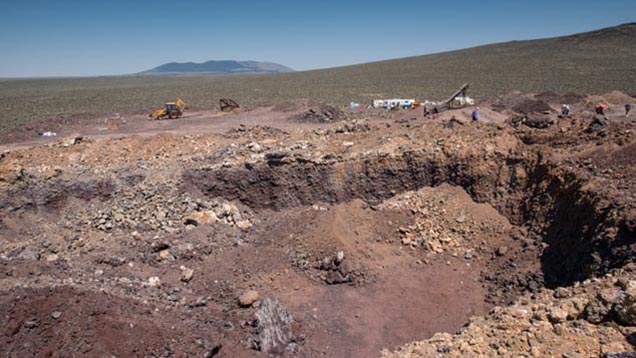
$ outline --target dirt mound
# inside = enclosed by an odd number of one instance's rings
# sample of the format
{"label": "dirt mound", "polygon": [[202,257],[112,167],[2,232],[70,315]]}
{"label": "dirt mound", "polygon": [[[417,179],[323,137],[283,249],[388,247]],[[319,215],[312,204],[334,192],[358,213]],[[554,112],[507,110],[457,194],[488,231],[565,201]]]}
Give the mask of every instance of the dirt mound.
{"label": "dirt mound", "polygon": [[548,103],[548,104],[557,105],[567,104],[572,105],[578,104],[584,101],[587,97],[587,95],[575,93],[567,93],[563,95],[560,95],[554,92],[548,91],[534,95],[534,99]]}
{"label": "dirt mound", "polygon": [[299,114],[293,116],[290,118],[294,121],[305,123],[325,123],[346,120],[347,118],[346,114],[340,109],[334,106],[328,105],[322,105],[317,108],[313,108],[309,110]]}
{"label": "dirt mound", "polygon": [[584,102],[586,98],[586,95],[582,94],[572,93],[568,93],[561,96],[561,97],[559,101],[563,104],[570,104],[570,105],[574,104],[578,104]]}
{"label": "dirt mound", "polygon": [[492,109],[501,112],[507,110],[511,110],[515,112],[524,114],[535,113],[554,112],[554,109],[550,105],[550,103],[557,104],[563,100],[559,95],[553,92],[545,92],[532,96],[515,91],[503,96],[500,96],[492,100]]}
{"label": "dirt mound", "polygon": [[540,113],[553,111],[551,106],[545,102],[541,100],[526,99],[519,102],[512,106],[512,110],[516,112],[525,114],[532,113]]}
{"label": "dirt mound", "polygon": [[635,100],[632,97],[620,91],[612,91],[612,92],[602,95],[602,99],[603,97],[609,104],[618,105],[623,105],[627,103],[631,103]]}
{"label": "dirt mound", "polygon": [[507,110],[509,110],[523,102],[534,99],[531,95],[524,94],[518,91],[514,91],[505,95],[499,96],[491,100],[493,110],[500,112]]}
{"label": "dirt mound", "polygon": [[622,92],[618,91],[615,91],[601,95],[588,95],[584,103],[584,109],[590,112],[593,112],[600,102],[610,106],[604,111],[607,113],[620,113],[624,111],[624,105],[628,103],[634,103],[634,98]]}
{"label": "dirt mound", "polygon": [[[454,255],[467,255],[472,258],[472,253],[477,254],[480,243],[472,241],[469,233],[474,232],[480,228],[500,228],[502,233],[510,229],[510,225],[505,219],[491,207],[475,204],[467,194],[460,188],[444,184],[435,188],[424,188],[414,192],[407,192],[385,201],[379,208],[401,208],[411,210],[415,216],[415,222],[410,226],[399,228],[402,238],[402,244],[414,247],[420,247],[430,255],[435,255],[449,251]],[[497,230],[492,235],[497,236]]]}

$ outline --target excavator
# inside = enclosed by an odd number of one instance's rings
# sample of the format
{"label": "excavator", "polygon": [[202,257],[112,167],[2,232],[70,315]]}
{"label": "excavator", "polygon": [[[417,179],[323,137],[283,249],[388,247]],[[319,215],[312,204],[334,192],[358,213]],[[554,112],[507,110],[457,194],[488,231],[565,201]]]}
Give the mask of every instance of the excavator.
{"label": "excavator", "polygon": [[177,98],[175,102],[166,102],[164,108],[161,108],[154,111],[149,117],[156,120],[167,119],[179,118],[183,115],[183,111],[187,108],[185,102],[181,98]]}

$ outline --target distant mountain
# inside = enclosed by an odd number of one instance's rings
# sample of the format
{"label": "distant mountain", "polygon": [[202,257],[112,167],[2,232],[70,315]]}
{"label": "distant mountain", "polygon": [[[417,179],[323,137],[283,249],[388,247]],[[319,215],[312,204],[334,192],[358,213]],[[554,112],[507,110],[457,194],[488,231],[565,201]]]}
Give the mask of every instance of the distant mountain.
{"label": "distant mountain", "polygon": [[290,72],[294,71],[290,68],[279,64],[267,62],[245,61],[224,60],[222,61],[209,61],[201,63],[188,62],[182,63],[174,62],[165,64],[149,70],[138,73],[138,75],[171,75],[194,74],[234,74],[257,73],[275,73]]}

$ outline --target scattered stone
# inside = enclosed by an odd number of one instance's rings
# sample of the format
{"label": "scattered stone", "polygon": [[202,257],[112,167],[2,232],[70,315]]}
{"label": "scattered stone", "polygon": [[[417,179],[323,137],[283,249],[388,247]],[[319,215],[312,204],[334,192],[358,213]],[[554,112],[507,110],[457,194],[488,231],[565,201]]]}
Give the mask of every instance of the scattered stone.
{"label": "scattered stone", "polygon": [[352,281],[351,275],[343,275],[341,272],[337,271],[330,271],[326,274],[325,278],[325,282],[330,285],[340,284],[344,283],[348,283]]}
{"label": "scattered stone", "polygon": [[38,250],[31,248],[24,248],[17,256],[18,259],[27,260],[32,260],[36,261],[39,260],[40,256]]}
{"label": "scattered stone", "polygon": [[215,344],[210,350],[206,352],[204,356],[205,358],[209,358],[217,356],[219,354],[222,347],[222,345],[220,344]]}
{"label": "scattered stone", "polygon": [[125,264],[127,260],[125,258],[117,256],[113,256],[111,257],[103,258],[99,258],[95,261],[100,264],[106,264],[115,267],[121,266]]}
{"label": "scattered stone", "polygon": [[252,306],[260,297],[259,293],[257,291],[253,290],[248,290],[239,296],[238,300],[241,307],[245,307],[246,308]]}
{"label": "scattered stone", "polygon": [[236,227],[237,227],[242,230],[244,230],[244,231],[249,229],[252,227],[252,223],[247,220],[242,220],[235,223]]}
{"label": "scattered stone", "polygon": [[248,144],[248,147],[252,152],[259,153],[263,151],[263,149],[261,145],[255,142],[252,142]]}
{"label": "scattered stone", "polygon": [[56,320],[60,318],[62,314],[62,312],[58,311],[54,311],[51,315],[53,319],[57,319]]}
{"label": "scattered stone", "polygon": [[159,277],[153,276],[148,279],[148,285],[151,287],[156,287],[160,285],[161,285],[161,281]]}
{"label": "scattered stone", "polygon": [[564,310],[560,308],[557,307],[553,307],[550,311],[548,315],[549,320],[553,323],[562,323],[566,321],[567,321],[568,313]]}
{"label": "scattered stone", "polygon": [[187,216],[184,223],[187,225],[191,225],[198,226],[216,222],[220,221],[216,214],[213,210],[208,210],[206,211],[198,212],[194,212]]}
{"label": "scattered stone", "polygon": [[571,291],[566,288],[562,287],[558,287],[560,288],[555,289],[553,296],[556,298],[566,298],[571,296]]}
{"label": "scattered stone", "polygon": [[162,260],[171,261],[175,260],[175,258],[173,254],[167,249],[166,249],[159,252],[159,256]]}
{"label": "scattered stone", "polygon": [[158,252],[169,249],[170,247],[171,246],[167,243],[163,242],[156,242],[152,243],[152,248],[153,252]]}
{"label": "scattered stone", "polygon": [[500,246],[502,247],[497,248],[496,252],[497,256],[505,256],[508,252],[508,248],[505,246]]}
{"label": "scattered stone", "polygon": [[59,258],[57,254],[50,254],[46,256],[46,261],[49,262],[54,262],[58,260]]}
{"label": "scattered stone", "polygon": [[197,307],[202,307],[207,305],[207,299],[206,299],[203,297],[198,297],[196,301],[195,302],[194,306]]}
{"label": "scattered stone", "polygon": [[181,274],[180,280],[186,283],[191,281],[193,277],[194,271],[193,269],[188,268],[184,266],[180,266]]}
{"label": "scattered stone", "polygon": [[636,358],[636,352],[633,352],[626,351],[622,352],[611,352],[605,353],[603,357],[606,358]]}
{"label": "scattered stone", "polygon": [[83,137],[82,136],[78,134],[74,134],[64,139],[62,145],[66,147],[71,146],[78,144],[83,141]]}

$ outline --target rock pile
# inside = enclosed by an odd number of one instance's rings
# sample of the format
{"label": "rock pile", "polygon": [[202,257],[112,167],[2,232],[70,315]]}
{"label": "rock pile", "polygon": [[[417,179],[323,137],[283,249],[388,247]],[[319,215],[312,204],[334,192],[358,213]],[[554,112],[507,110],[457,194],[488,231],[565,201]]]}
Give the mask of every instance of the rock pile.
{"label": "rock pile", "polygon": [[178,193],[172,182],[167,185],[147,185],[143,184],[133,187],[124,187],[113,193],[110,200],[92,205],[84,212],[67,212],[67,219],[76,220],[102,231],[122,230],[131,229],[143,231],[157,231],[161,230],[171,233],[175,233],[185,226],[197,226],[219,222],[247,230],[253,225],[235,205],[224,200],[207,200],[193,199],[188,195]]}
{"label": "rock pile", "polygon": [[333,133],[352,133],[367,132],[371,130],[371,126],[367,122],[360,120],[355,120],[350,122],[344,123],[326,131],[327,132],[333,131]]}
{"label": "rock pile", "polygon": [[318,263],[316,268],[322,271],[324,271],[327,273],[323,276],[323,280],[330,285],[346,283],[352,282],[352,275],[346,264],[344,262],[345,257],[344,252],[340,251],[333,256],[326,257]]}
{"label": "rock pile", "polygon": [[520,298],[515,304],[504,308],[496,307],[486,316],[471,319],[470,323],[456,334],[440,333],[425,341],[410,344],[393,353],[386,351],[382,353],[385,358],[448,357],[492,357],[496,356],[515,357],[606,357],[634,356],[633,338],[636,334],[636,274],[633,267],[610,274],[600,279],[587,280],[572,287],[546,290]]}
{"label": "rock pile", "polygon": [[322,105],[315,109],[309,109],[309,110],[293,116],[291,118],[292,120],[305,123],[309,122],[312,123],[321,123],[334,122],[344,120],[348,119],[347,118],[346,114],[338,108],[330,105]]}
{"label": "rock pile", "polygon": [[377,208],[382,209],[409,209],[415,217],[415,223],[407,227],[401,227],[397,229],[402,238],[401,244],[415,248],[420,248],[432,254],[441,254],[445,252],[450,252],[457,255],[465,255],[468,259],[472,258],[473,252],[464,238],[476,229],[465,214],[460,211],[451,213],[442,208],[444,201],[426,194],[427,188],[414,192],[407,192],[383,203]]}
{"label": "rock pile", "polygon": [[514,116],[507,121],[511,126],[516,127],[522,124],[531,128],[544,129],[549,127],[553,125],[556,121],[549,115],[538,113],[533,113],[529,114],[523,114]]}
{"label": "rock pile", "polygon": [[242,124],[237,128],[232,128],[225,132],[225,136],[229,138],[250,138],[257,139],[273,137],[278,136],[287,136],[290,134],[283,130],[269,126],[261,125],[247,126]]}

